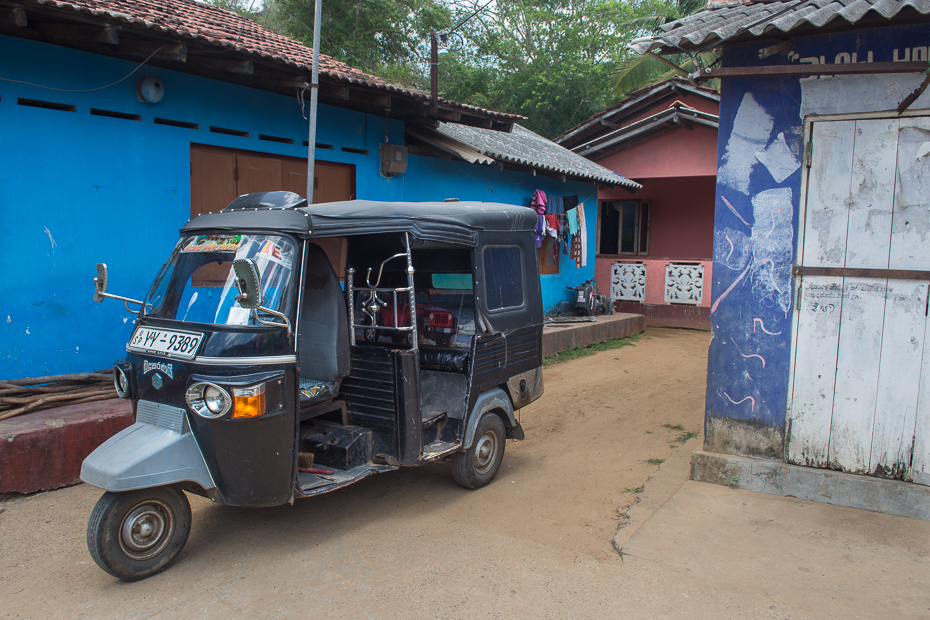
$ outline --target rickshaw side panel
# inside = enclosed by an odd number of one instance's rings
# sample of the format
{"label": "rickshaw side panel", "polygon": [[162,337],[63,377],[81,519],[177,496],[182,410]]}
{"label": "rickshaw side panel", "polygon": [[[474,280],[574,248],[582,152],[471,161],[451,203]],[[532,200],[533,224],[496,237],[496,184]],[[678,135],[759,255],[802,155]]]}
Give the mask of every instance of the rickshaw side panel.
{"label": "rickshaw side panel", "polygon": [[340,396],[346,403],[349,424],[372,429],[374,455],[384,456],[389,464],[413,464],[418,460],[421,448],[421,430],[419,406],[419,388],[417,352],[412,350],[397,350],[367,346],[353,346],[352,351],[352,374],[344,379],[340,388]]}

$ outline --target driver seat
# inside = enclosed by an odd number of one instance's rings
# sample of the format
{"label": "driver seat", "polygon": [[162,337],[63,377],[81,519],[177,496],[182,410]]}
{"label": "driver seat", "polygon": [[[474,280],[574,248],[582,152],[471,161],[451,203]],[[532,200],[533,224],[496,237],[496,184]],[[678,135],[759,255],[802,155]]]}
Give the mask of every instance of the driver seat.
{"label": "driver seat", "polygon": [[334,399],[338,394],[340,383],[350,372],[350,350],[346,307],[343,293],[327,256],[319,246],[311,243],[308,250],[302,299],[298,321],[298,356],[300,371],[300,406],[321,404]]}

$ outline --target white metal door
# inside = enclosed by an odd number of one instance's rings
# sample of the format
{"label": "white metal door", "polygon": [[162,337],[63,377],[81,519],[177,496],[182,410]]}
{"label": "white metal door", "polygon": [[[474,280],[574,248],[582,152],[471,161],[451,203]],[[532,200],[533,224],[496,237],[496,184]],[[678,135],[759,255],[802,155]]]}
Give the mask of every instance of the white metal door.
{"label": "white metal door", "polygon": [[924,117],[814,121],[809,131],[808,171],[802,241],[798,251],[799,299],[795,311],[793,388],[789,404],[786,459],[793,463],[930,483],[930,345],[925,348],[930,267],[930,120]]}

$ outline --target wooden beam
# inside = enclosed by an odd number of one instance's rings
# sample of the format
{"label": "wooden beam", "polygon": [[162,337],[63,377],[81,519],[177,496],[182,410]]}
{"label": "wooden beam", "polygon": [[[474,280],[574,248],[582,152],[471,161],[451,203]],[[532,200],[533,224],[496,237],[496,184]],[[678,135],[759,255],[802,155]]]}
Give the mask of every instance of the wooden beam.
{"label": "wooden beam", "polygon": [[6,8],[0,9],[0,25],[10,27],[23,28],[27,26],[28,20],[25,11],[19,7],[12,8]]}
{"label": "wooden beam", "polygon": [[350,99],[350,95],[349,88],[344,86],[325,85],[321,83],[320,90],[320,96],[325,96],[332,99],[347,101]]}
{"label": "wooden beam", "polygon": [[247,60],[238,60],[226,58],[213,58],[205,56],[192,56],[190,65],[204,68],[213,71],[250,75],[254,75],[254,67],[252,62]]}
{"label": "wooden beam", "polygon": [[185,62],[187,58],[187,46],[182,44],[175,44],[153,41],[123,38],[119,43],[119,51],[135,56],[147,57],[155,53],[153,57],[158,59]]}
{"label": "wooden beam", "polygon": [[705,69],[698,79],[757,77],[837,75],[904,73],[913,73],[922,72],[927,69],[927,63],[922,61],[912,62],[844,63],[824,64],[803,64],[781,65],[751,66],[712,68]]}
{"label": "wooden beam", "polygon": [[930,279],[930,271],[916,270],[886,269],[851,268],[819,267],[793,265],[792,270],[792,276],[816,276],[839,277],[867,278],[926,281]]}
{"label": "wooden beam", "polygon": [[368,91],[363,91],[351,90],[350,93],[351,100],[380,108],[389,109],[391,108],[392,103],[390,95],[383,95]]}
{"label": "wooden beam", "polygon": [[112,45],[117,45],[120,40],[116,29],[109,26],[78,25],[61,23],[42,23],[37,25],[38,30],[48,38],[53,39]]}
{"label": "wooden beam", "polygon": [[439,109],[435,116],[440,119],[446,121],[455,123],[460,121],[461,117],[461,113],[445,110]]}

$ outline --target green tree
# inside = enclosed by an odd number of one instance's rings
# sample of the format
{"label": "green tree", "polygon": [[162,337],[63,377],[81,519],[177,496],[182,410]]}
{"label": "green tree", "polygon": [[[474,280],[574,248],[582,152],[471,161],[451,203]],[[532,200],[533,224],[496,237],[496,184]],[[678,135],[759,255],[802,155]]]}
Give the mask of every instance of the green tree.
{"label": "green tree", "polygon": [[[541,135],[552,138],[612,103],[608,89],[609,77],[629,52],[626,47],[632,35],[618,25],[642,15],[633,4],[616,0],[498,0],[462,26],[462,31],[466,44],[440,57],[441,74],[440,87],[449,98],[527,116],[525,126]],[[462,65],[471,68],[481,79],[472,79]],[[462,13],[472,7],[460,6],[457,12]]]}
{"label": "green tree", "polygon": [[[431,32],[451,26],[451,10],[435,0],[325,0],[322,7],[321,52],[358,69],[387,78],[394,76],[409,79],[417,76],[416,65],[422,62],[422,49]],[[313,0],[266,0],[261,22],[276,31],[301,41],[311,47],[314,4]]]}
{"label": "green tree", "polygon": [[[664,56],[666,63],[651,55],[633,55],[623,60],[611,77],[614,93],[623,96],[639,88],[663,81],[675,75],[688,75],[700,67],[707,67],[719,58],[719,54],[714,51],[693,56],[686,54],[676,54]],[[643,4],[640,8],[648,13],[625,22],[620,26],[635,33],[635,37],[648,35],[661,32],[660,26],[701,11],[706,7],[707,0],[660,0]]]}

